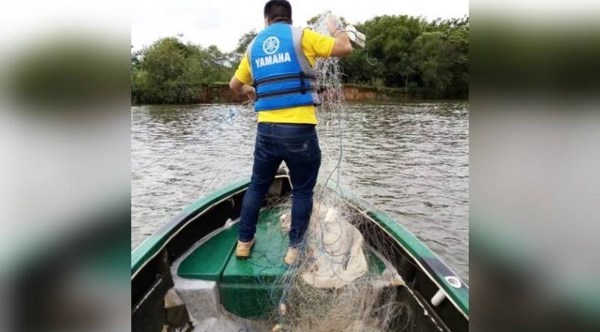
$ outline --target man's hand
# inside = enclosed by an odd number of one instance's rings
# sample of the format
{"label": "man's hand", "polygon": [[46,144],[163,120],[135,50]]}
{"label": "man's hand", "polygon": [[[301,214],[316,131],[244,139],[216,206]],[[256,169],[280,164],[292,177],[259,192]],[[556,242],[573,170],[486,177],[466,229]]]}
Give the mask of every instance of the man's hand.
{"label": "man's hand", "polygon": [[254,87],[253,87],[242,82],[235,77],[232,77],[232,78],[230,82],[230,88],[236,93],[240,95],[246,95],[249,99],[253,101],[256,100],[256,93]]}
{"label": "man's hand", "polygon": [[248,99],[252,101],[256,100],[256,95],[255,88],[249,85],[244,85],[242,88],[242,94],[245,94],[248,98]]}

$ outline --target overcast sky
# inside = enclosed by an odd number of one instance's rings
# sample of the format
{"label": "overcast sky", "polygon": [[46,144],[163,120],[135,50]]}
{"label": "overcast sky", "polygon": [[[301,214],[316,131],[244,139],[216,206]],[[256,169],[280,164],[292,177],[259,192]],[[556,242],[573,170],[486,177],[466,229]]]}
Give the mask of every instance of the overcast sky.
{"label": "overcast sky", "polygon": [[[131,4],[131,41],[135,50],[150,45],[159,38],[183,34],[183,40],[206,47],[215,44],[222,51],[228,52],[233,50],[241,36],[252,29],[259,31],[264,28],[262,11],[266,0],[219,0],[215,1],[199,0],[133,0]],[[468,15],[469,7],[469,0],[367,0],[363,1],[333,0],[291,0],[294,24],[305,26],[308,19],[328,10],[352,23],[363,22],[378,15],[404,15],[421,16],[427,19],[461,17]]]}

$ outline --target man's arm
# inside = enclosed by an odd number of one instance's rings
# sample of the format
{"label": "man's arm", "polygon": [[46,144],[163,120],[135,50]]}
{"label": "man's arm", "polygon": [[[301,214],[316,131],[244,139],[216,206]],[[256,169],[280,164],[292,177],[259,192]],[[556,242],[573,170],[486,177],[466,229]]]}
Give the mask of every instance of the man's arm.
{"label": "man's arm", "polygon": [[243,82],[251,82],[252,77],[251,76],[248,60],[246,55],[244,55],[233,77],[231,78],[229,86],[234,92],[240,95],[247,95],[250,100],[256,100],[255,88]]}
{"label": "man's arm", "polygon": [[231,80],[229,85],[232,90],[236,93],[240,95],[245,95],[247,96],[249,100],[254,100],[256,99],[255,88],[249,85],[245,84],[239,80],[234,76]]}
{"label": "man's arm", "polygon": [[330,56],[337,57],[346,57],[352,53],[352,46],[350,40],[348,36],[344,31],[342,24],[338,18],[334,15],[330,15],[327,22],[327,27],[332,36],[336,39]]}

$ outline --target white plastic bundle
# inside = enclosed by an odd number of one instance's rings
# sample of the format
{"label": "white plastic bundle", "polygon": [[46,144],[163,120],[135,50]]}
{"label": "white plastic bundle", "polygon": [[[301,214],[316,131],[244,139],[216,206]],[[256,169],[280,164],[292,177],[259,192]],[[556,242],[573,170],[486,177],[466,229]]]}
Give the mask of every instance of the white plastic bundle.
{"label": "white plastic bundle", "polygon": [[363,249],[363,237],[359,230],[341,217],[336,209],[320,207],[313,216],[306,236],[307,240],[307,255],[306,259],[312,262],[301,276],[306,283],[318,288],[341,288],[367,273],[368,265]]}

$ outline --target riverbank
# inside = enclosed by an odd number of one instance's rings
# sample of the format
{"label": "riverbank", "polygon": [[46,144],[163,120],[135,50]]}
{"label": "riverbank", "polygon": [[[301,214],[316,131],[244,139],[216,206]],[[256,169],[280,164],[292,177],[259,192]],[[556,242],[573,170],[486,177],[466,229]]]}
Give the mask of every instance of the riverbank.
{"label": "riverbank", "polygon": [[[369,103],[386,102],[414,102],[428,100],[435,100],[426,89],[415,88],[409,89],[406,91],[402,88],[375,87],[351,84],[347,84],[343,86],[344,99],[348,102],[365,102]],[[229,87],[228,83],[218,83],[214,84],[206,85],[199,89],[196,100],[189,104],[226,103],[236,103],[245,101],[246,97],[235,94]]]}

